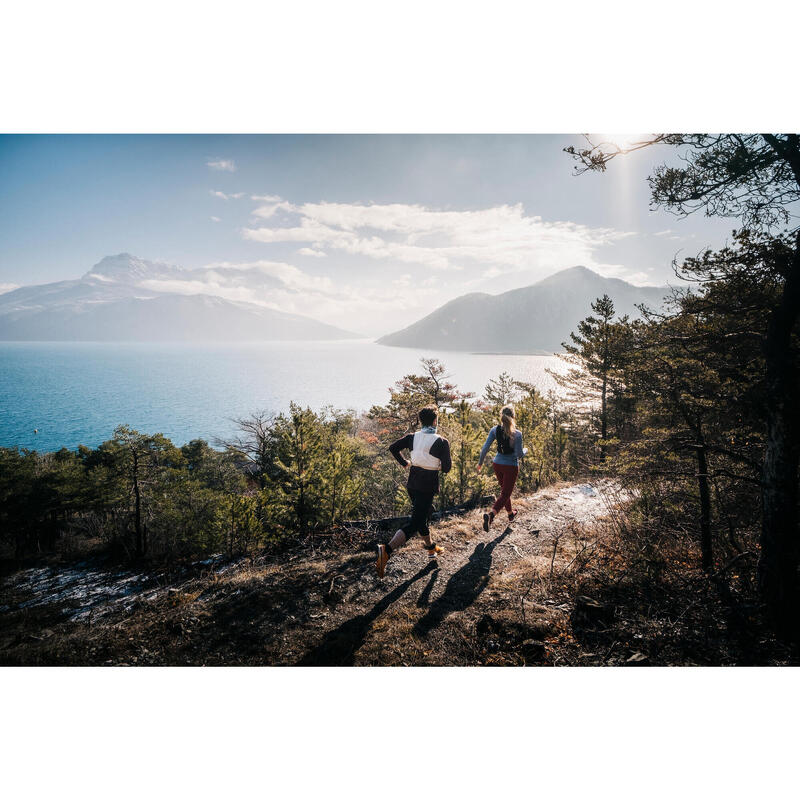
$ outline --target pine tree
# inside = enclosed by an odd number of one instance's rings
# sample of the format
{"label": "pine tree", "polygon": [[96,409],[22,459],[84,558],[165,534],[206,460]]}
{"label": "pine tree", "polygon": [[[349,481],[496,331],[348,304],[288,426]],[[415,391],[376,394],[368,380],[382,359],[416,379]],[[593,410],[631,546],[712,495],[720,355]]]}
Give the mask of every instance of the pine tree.
{"label": "pine tree", "polygon": [[326,409],[323,424],[323,448],[325,455],[322,473],[325,514],[325,525],[335,525],[355,512],[361,507],[365,484],[365,476],[369,462],[362,439],[355,437],[355,422],[352,415],[332,409]]}
{"label": "pine tree", "polygon": [[140,558],[147,554],[148,544],[146,519],[148,503],[159,480],[171,466],[182,462],[182,453],[162,434],[149,435],[141,433],[123,424],[115,429],[114,438],[99,448],[107,458],[112,473],[120,480],[132,506],[134,550],[136,557]]}
{"label": "pine tree", "polygon": [[422,374],[409,374],[398,380],[390,390],[390,400],[388,406],[372,406],[369,416],[382,424],[385,438],[393,440],[418,427],[418,411],[426,405],[433,405],[439,410],[440,414],[458,402],[460,395],[458,388],[450,381],[444,365],[436,359],[423,359],[420,360],[423,367]]}
{"label": "pine tree", "polygon": [[[659,143],[681,148],[681,166],[663,165],[656,168],[649,179],[653,204],[683,215],[702,209],[706,214],[739,218],[746,233],[759,233],[749,248],[742,248],[737,269],[761,274],[765,263],[773,269],[775,291],[761,332],[766,387],[765,417],[766,439],[760,475],[762,512],[759,587],[776,631],[787,638],[798,639],[800,628],[800,527],[798,523],[798,472],[800,468],[800,426],[796,408],[797,384],[796,338],[800,319],[800,230],[791,211],[800,198],[800,133],[728,134],[658,134],[635,145],[631,150]],[[579,171],[591,170],[604,171],[610,161],[626,150],[589,143],[587,149],[566,148],[580,163]],[[780,226],[793,224],[787,233],[775,235]]]}
{"label": "pine tree", "polygon": [[272,482],[277,486],[290,519],[285,520],[286,527],[299,529],[304,534],[323,517],[323,508],[321,504],[325,467],[325,458],[323,428],[320,418],[309,408],[304,409],[291,402],[288,415],[279,415],[275,420],[271,430],[274,458],[269,466]]}
{"label": "pine tree", "polygon": [[614,306],[607,294],[590,304],[594,313],[578,323],[578,332],[570,333],[571,343],[562,344],[567,355],[561,357],[573,367],[564,375],[551,373],[558,384],[570,392],[569,398],[576,407],[595,408],[595,403],[599,402],[598,430],[601,461],[605,459],[609,442],[609,404],[621,401],[623,388],[622,373],[628,348],[628,316],[614,322]]}
{"label": "pine tree", "polygon": [[474,498],[482,492],[483,481],[474,468],[483,439],[483,418],[471,401],[471,395],[464,393],[453,407],[452,412],[446,415],[444,425],[440,425],[450,444],[453,467],[451,473],[442,479],[445,504],[452,502],[463,503]]}

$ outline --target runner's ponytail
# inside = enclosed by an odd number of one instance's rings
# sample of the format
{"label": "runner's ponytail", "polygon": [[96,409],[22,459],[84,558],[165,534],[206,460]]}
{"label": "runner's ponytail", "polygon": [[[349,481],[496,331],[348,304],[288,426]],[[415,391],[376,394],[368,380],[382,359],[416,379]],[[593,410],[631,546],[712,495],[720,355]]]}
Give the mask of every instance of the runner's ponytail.
{"label": "runner's ponytail", "polygon": [[506,437],[511,441],[513,436],[516,431],[515,420],[515,414],[513,406],[509,405],[503,408],[501,414],[501,423]]}

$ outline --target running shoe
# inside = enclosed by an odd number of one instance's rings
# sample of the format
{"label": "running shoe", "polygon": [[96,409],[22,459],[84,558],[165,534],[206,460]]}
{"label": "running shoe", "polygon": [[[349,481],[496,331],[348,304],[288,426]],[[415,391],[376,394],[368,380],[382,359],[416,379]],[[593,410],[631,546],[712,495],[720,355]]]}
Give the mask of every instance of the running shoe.
{"label": "running shoe", "polygon": [[518,514],[517,510],[512,512],[508,514],[508,519],[509,523],[513,521]]}
{"label": "running shoe", "polygon": [[431,548],[427,548],[429,560],[437,560],[437,554],[444,552],[444,548],[443,548],[438,545],[434,544]]}
{"label": "running shoe", "polygon": [[377,547],[377,559],[375,564],[378,577],[383,578],[385,571],[385,567],[389,559],[389,553],[385,544],[379,544]]}
{"label": "running shoe", "polygon": [[485,532],[488,532],[491,524],[492,524],[494,517],[494,513],[490,512],[488,513],[484,513],[483,518],[483,528]]}

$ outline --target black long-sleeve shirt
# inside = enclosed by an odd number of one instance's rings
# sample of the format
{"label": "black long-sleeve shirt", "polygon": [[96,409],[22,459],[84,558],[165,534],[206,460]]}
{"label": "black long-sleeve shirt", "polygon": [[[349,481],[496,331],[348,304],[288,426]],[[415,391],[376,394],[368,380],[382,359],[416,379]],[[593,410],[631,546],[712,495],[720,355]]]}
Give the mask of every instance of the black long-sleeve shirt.
{"label": "black long-sleeve shirt", "polygon": [[[434,494],[439,493],[439,470],[433,470],[410,466],[407,486],[409,490]],[[448,473],[452,467],[450,448],[448,440],[440,436],[433,444],[430,449],[431,456],[439,459],[441,463],[441,473]],[[401,466],[405,467],[410,462],[402,456],[401,451],[413,449],[413,434],[408,434],[390,445],[389,450]]]}

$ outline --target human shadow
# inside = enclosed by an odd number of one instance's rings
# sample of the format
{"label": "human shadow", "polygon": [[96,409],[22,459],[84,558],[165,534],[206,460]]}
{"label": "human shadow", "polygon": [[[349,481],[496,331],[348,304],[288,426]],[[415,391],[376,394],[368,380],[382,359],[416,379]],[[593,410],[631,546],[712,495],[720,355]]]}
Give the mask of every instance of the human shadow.
{"label": "human shadow", "polygon": [[437,569],[436,564],[431,562],[379,600],[370,611],[347,620],[337,628],[330,631],[325,635],[321,643],[308,652],[297,662],[296,666],[353,666],[356,651],[361,647],[372,625],[377,618],[382,613],[397,600],[418,580]]}
{"label": "human shadow", "polygon": [[413,634],[424,638],[451,613],[465,610],[473,603],[488,584],[493,549],[511,532],[511,527],[507,527],[500,535],[490,542],[478,544],[466,563],[450,577],[444,591],[430,606],[427,612],[413,627]]}
{"label": "human shadow", "polygon": [[416,602],[416,606],[419,608],[424,608],[428,606],[430,602],[430,595],[439,575],[439,568],[435,561],[429,565],[433,567],[430,578],[429,580]]}

